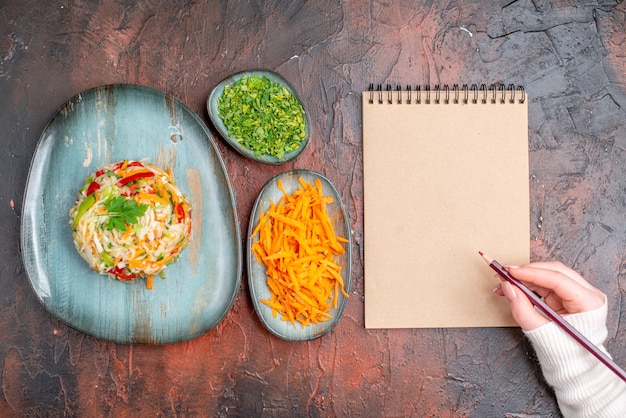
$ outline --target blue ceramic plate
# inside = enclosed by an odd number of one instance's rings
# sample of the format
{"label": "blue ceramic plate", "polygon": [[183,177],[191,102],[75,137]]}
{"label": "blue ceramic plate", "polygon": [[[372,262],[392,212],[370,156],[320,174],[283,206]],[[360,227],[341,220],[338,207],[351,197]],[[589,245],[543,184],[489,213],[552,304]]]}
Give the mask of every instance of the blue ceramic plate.
{"label": "blue ceramic plate", "polygon": [[[126,344],[165,344],[187,340],[200,335],[218,324],[231,308],[240,287],[242,259],[234,196],[222,159],[206,126],[189,108],[171,96],[156,90],[134,85],[108,85],[85,91],[72,98],[57,111],[42,134],[31,163],[23,207],[21,245],[26,272],[38,298],[51,313],[72,327],[95,337]],[[177,261],[167,266],[165,280],[155,278],[153,290],[147,290],[143,278],[126,284],[92,271],[74,247],[68,213],[85,178],[102,166],[123,159],[143,160],[163,167],[170,166],[179,187],[191,200],[193,211],[192,239]]]}
{"label": "blue ceramic plate", "polygon": [[273,317],[271,308],[259,301],[270,298],[270,291],[267,285],[267,278],[264,266],[259,263],[250,249],[258,236],[251,237],[252,233],[258,224],[261,211],[266,212],[272,202],[277,203],[283,195],[276,184],[281,180],[285,191],[290,194],[298,188],[300,177],[312,185],[317,178],[321,181],[323,194],[333,198],[334,202],[327,205],[327,211],[333,222],[336,235],[341,236],[349,240],[345,245],[346,252],[336,260],[341,267],[346,293],[350,293],[351,281],[351,248],[352,244],[349,220],[340,196],[333,184],[321,174],[307,170],[293,170],[273,176],[263,188],[254,205],[249,225],[247,245],[247,261],[249,286],[253,303],[258,316],[269,331],[276,336],[289,341],[307,341],[315,339],[329,333],[341,318],[348,299],[340,294],[337,306],[331,313],[334,319],[322,323],[311,324],[304,328],[297,322],[293,325],[288,321],[283,321],[279,316]]}
{"label": "blue ceramic plate", "polygon": [[242,155],[254,161],[270,165],[280,165],[293,160],[299,156],[308,144],[310,137],[310,120],[306,108],[304,113],[306,135],[303,139],[298,149],[284,155],[282,159],[269,155],[265,155],[255,156],[255,153],[239,144],[236,139],[229,136],[228,131],[220,116],[218,106],[218,100],[224,92],[224,86],[233,84],[244,76],[249,76],[266,77],[284,87],[304,106],[299,96],[293,87],[283,78],[279,75],[270,71],[260,70],[253,70],[235,74],[227,78],[221,82],[213,89],[208,98],[207,103],[207,112],[214,126],[229,145]]}

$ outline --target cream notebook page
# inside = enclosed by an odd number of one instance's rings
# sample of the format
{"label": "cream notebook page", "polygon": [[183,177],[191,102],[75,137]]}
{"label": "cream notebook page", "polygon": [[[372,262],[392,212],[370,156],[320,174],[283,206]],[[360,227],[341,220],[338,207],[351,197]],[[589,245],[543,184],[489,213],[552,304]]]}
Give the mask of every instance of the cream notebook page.
{"label": "cream notebook page", "polygon": [[[427,92],[420,92],[421,103],[417,104],[417,92],[413,91],[408,104],[408,92],[363,92],[364,229],[365,328],[421,328],[515,326],[506,301],[489,291],[499,281],[477,252],[481,251],[502,263],[524,263],[529,261],[529,184],[527,99],[520,103],[523,92],[504,91],[496,93],[459,90],[449,93],[449,103],[444,103],[444,92],[440,93],[439,103],[435,103],[435,92],[430,93],[431,103],[425,104]],[[506,95],[505,103],[501,103],[502,95]],[[474,93],[479,99],[473,103]]]}

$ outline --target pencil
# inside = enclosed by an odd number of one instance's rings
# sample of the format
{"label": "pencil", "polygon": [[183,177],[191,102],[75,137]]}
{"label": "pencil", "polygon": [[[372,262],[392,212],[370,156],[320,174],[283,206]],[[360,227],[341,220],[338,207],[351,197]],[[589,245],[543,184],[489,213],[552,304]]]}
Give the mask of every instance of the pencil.
{"label": "pencil", "polygon": [[496,261],[481,252],[478,252],[493,270],[494,270],[504,279],[521,290],[527,296],[531,303],[559,326],[587,350],[623,380],[626,382],[626,372],[617,365],[607,354],[602,351],[585,337],[568,322],[566,321],[542,299],[538,295],[532,291],[523,283],[514,277]]}

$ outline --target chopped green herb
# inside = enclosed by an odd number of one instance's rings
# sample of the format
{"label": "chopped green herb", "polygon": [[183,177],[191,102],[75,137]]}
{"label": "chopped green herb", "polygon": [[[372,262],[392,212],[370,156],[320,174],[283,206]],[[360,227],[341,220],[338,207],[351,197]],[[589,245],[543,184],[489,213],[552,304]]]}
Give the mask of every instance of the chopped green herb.
{"label": "chopped green herb", "polygon": [[148,207],[146,204],[140,204],[136,201],[122,196],[118,196],[104,201],[104,206],[107,208],[108,222],[106,226],[107,230],[117,229],[117,230],[122,232],[126,230],[127,226],[137,224],[139,217],[143,216]]}
{"label": "chopped green herb", "polygon": [[299,100],[284,87],[266,77],[250,76],[244,76],[231,85],[225,86],[224,91],[218,101],[219,114],[231,137],[244,147],[254,152],[256,157],[265,154],[281,159],[286,154],[295,150],[299,147],[306,135],[305,127],[304,110]]}

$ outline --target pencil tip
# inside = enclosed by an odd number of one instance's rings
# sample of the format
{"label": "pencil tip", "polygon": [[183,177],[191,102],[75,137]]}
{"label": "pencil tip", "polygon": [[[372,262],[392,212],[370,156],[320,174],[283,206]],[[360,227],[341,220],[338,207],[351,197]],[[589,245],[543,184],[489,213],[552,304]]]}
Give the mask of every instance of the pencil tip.
{"label": "pencil tip", "polygon": [[489,264],[493,261],[493,259],[487,256],[481,251],[478,252],[488,265]]}

